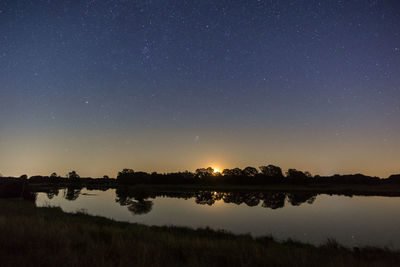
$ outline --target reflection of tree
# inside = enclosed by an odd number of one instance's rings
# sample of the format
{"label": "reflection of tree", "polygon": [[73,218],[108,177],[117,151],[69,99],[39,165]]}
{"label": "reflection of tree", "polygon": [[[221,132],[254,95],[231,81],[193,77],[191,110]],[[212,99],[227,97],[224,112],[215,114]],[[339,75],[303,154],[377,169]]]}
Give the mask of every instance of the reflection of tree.
{"label": "reflection of tree", "polygon": [[250,207],[259,205],[260,201],[260,193],[246,193],[236,192],[232,192],[230,193],[225,193],[223,196],[223,201],[226,203],[233,203],[239,205],[243,203],[244,203]]}
{"label": "reflection of tree", "polygon": [[266,176],[271,177],[282,178],[283,176],[281,168],[277,166],[271,165],[267,165],[269,166],[260,166],[259,169],[260,169],[262,174]]}
{"label": "reflection of tree", "polygon": [[244,202],[243,201],[243,200],[241,196],[237,193],[228,193],[224,196],[223,201],[226,203],[233,203],[239,205]]}
{"label": "reflection of tree", "polygon": [[289,203],[290,203],[294,206],[298,206],[303,203],[308,202],[306,203],[311,204],[315,201],[316,197],[316,194],[307,192],[301,192],[297,193],[297,192],[295,193],[288,193],[287,195]]}
{"label": "reflection of tree", "polygon": [[254,177],[257,173],[258,175],[258,170],[256,168],[250,166],[246,167],[244,170],[243,168],[242,174],[248,177]]}
{"label": "reflection of tree", "polygon": [[197,192],[195,195],[195,202],[198,204],[204,205],[206,204],[211,206],[212,205],[216,202],[215,201],[214,197],[213,192],[208,191],[204,191],[200,192]]}
{"label": "reflection of tree", "polygon": [[211,167],[207,167],[209,168],[202,168],[196,169],[195,173],[198,178],[202,178],[209,177],[213,176],[214,172],[214,169]]}
{"label": "reflection of tree", "polygon": [[116,198],[116,202],[120,204],[121,206],[125,206],[130,204],[131,200],[129,197],[125,196],[123,197],[118,197]]}
{"label": "reflection of tree", "polygon": [[132,212],[133,214],[138,215],[146,214],[150,212],[152,210],[153,202],[148,200],[142,200],[138,201],[131,201],[128,207],[128,210]]}
{"label": "reflection of tree", "polygon": [[257,196],[252,195],[248,196],[244,199],[245,204],[251,207],[256,206],[258,206],[260,202],[260,200]]}
{"label": "reflection of tree", "polygon": [[223,199],[225,197],[226,193],[210,191],[201,191],[194,193],[195,201],[198,204],[205,205],[205,204],[209,205],[213,205],[215,202],[216,201]]}
{"label": "reflection of tree", "polygon": [[59,192],[59,190],[57,189],[51,189],[46,193],[48,198],[48,199],[52,199],[54,196],[58,196]]}
{"label": "reflection of tree", "polygon": [[214,201],[222,199],[226,203],[233,203],[239,205],[243,203],[251,207],[258,206],[261,201],[261,199],[263,202],[261,207],[275,209],[284,207],[285,203],[286,195],[290,204],[297,206],[305,202],[312,204],[316,197],[316,194],[310,193],[295,193],[273,192],[259,193],[261,192],[232,192],[228,193],[207,191],[201,191],[194,193],[196,200],[195,200],[197,204],[208,205],[212,205],[216,202]]}
{"label": "reflection of tree", "polygon": [[68,187],[65,193],[64,192],[65,196],[64,194],[65,199],[69,200],[73,201],[71,200],[75,200],[79,197],[81,190],[81,188]]}
{"label": "reflection of tree", "polygon": [[243,203],[250,207],[259,206],[261,201],[262,203],[261,207],[275,209],[284,208],[286,197],[291,205],[297,206],[305,202],[312,204],[316,198],[316,194],[307,192],[286,193],[284,192],[217,192],[209,190],[193,191],[161,191],[156,192],[152,191],[147,191],[142,189],[125,187],[116,188],[116,202],[123,206],[127,206],[130,211],[135,214],[144,214],[151,211],[153,202],[145,200],[149,198],[164,197],[186,199],[195,198],[196,204],[213,206],[217,200],[222,200],[226,203],[233,203],[239,205]]}
{"label": "reflection of tree", "polygon": [[[151,192],[144,190],[131,190],[127,187],[125,188],[117,188],[116,193],[117,199],[116,197],[116,202],[123,206],[128,206],[128,210],[134,214],[139,215],[148,213],[152,210],[153,202],[149,200],[145,200],[151,196]],[[153,191],[152,194],[156,194]]]}
{"label": "reflection of tree", "polygon": [[262,207],[274,209],[281,208],[283,208],[285,203],[286,194],[281,192],[277,193],[271,192],[269,192],[265,194],[264,195]]}

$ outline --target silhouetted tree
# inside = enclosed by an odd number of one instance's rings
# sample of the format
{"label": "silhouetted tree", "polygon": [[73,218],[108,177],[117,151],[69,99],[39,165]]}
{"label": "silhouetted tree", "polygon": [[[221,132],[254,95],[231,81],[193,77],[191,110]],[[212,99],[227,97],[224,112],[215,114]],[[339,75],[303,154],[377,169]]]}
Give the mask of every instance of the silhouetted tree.
{"label": "silhouetted tree", "polygon": [[103,178],[104,179],[109,179],[109,176],[108,175],[104,175]]}
{"label": "silhouetted tree", "polygon": [[286,174],[288,180],[294,183],[307,183],[311,181],[311,174],[307,172],[305,173],[301,171],[294,169],[288,169],[288,172],[287,170]]}
{"label": "silhouetted tree", "polygon": [[286,176],[290,178],[304,178],[306,177],[305,173],[304,173],[301,171],[294,169],[288,169],[286,173]]}
{"label": "silhouetted tree", "polygon": [[249,166],[245,168],[244,168],[242,172],[243,174],[244,175],[250,177],[254,177],[257,173],[258,175],[258,170],[256,168]]}
{"label": "silhouetted tree", "polygon": [[119,183],[126,184],[143,184],[152,183],[151,179],[151,175],[145,172],[140,172],[142,171],[135,172],[131,169],[124,169],[124,170],[118,173],[117,180]]}
{"label": "silhouetted tree", "polygon": [[280,167],[272,165],[267,165],[269,166],[260,166],[259,168],[262,174],[266,176],[272,177],[276,177],[279,178],[283,177],[282,171]]}
{"label": "silhouetted tree", "polygon": [[126,168],[124,169],[118,173],[117,178],[117,180],[123,179],[132,178],[134,174],[134,171],[135,170]]}
{"label": "silhouetted tree", "polygon": [[232,169],[224,169],[222,173],[225,176],[241,176],[242,174],[242,170],[239,168],[236,168]]}
{"label": "silhouetted tree", "polygon": [[57,173],[53,172],[50,176],[51,180],[52,179],[58,178],[58,177]]}
{"label": "silhouetted tree", "polygon": [[233,176],[241,176],[242,174],[242,170],[241,169],[236,167],[237,168],[232,169],[231,172]]}
{"label": "silhouetted tree", "polygon": [[207,167],[209,168],[202,168],[196,169],[195,173],[196,175],[196,177],[201,178],[209,177],[213,175],[214,173],[214,169],[211,167]]}
{"label": "silhouetted tree", "polygon": [[395,175],[390,175],[387,180],[390,183],[396,184],[400,184],[400,174],[393,174]]}
{"label": "silhouetted tree", "polygon": [[231,175],[231,170],[229,169],[223,169],[222,174],[222,175],[227,176]]}
{"label": "silhouetted tree", "polygon": [[132,183],[134,176],[135,173],[134,170],[126,168],[124,169],[118,173],[117,177],[117,181],[120,183]]}
{"label": "silhouetted tree", "polygon": [[132,175],[134,174],[134,170],[126,168],[124,169],[120,172],[119,171],[118,176],[127,175]]}
{"label": "silhouetted tree", "polygon": [[75,172],[77,171],[72,171],[68,173],[68,178],[71,179],[78,179],[81,177]]}

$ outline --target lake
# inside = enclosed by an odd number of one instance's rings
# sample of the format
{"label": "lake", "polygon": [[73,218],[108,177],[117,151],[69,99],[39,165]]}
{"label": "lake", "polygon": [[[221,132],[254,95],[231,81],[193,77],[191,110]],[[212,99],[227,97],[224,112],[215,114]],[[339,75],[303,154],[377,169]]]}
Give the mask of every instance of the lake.
{"label": "lake", "polygon": [[362,196],[350,196],[307,193],[261,192],[216,192],[212,191],[172,192],[130,191],[126,189],[91,190],[70,188],[48,193],[38,193],[36,202],[36,206],[60,206],[64,212],[83,211],[91,215],[98,215],[116,220],[151,225],[167,225],[184,226],[193,228],[206,227],[225,230],[239,234],[250,234],[254,236],[272,236],[279,240],[284,240],[289,238],[317,245],[324,242],[329,238],[333,238],[341,244],[349,247],[360,246],[371,246],[388,247],[394,249],[400,249],[400,197]]}

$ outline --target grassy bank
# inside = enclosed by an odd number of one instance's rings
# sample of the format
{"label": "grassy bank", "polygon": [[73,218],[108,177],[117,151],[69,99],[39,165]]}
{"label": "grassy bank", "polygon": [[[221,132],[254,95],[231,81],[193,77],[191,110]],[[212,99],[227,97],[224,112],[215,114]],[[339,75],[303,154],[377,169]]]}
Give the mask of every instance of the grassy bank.
{"label": "grassy bank", "polygon": [[32,203],[15,200],[0,200],[0,258],[2,266],[118,266],[400,266],[400,254],[386,250],[369,248],[349,250],[342,247],[333,242],[317,247],[290,241],[279,243],[270,238],[264,238],[254,239],[249,236],[240,236],[209,230],[191,230],[186,228],[170,227],[150,227],[141,225],[117,222],[108,219],[81,214],[71,214],[63,213],[59,208],[36,208]]}

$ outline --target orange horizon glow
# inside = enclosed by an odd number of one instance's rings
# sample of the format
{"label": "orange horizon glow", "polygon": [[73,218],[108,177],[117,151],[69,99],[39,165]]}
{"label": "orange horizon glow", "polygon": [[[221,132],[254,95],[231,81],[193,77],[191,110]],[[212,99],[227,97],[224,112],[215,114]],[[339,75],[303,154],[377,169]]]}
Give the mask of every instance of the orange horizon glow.
{"label": "orange horizon glow", "polygon": [[215,167],[213,167],[214,172],[213,170],[214,174],[221,173],[220,169]]}

